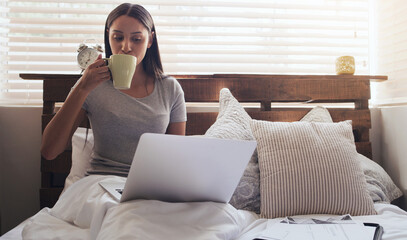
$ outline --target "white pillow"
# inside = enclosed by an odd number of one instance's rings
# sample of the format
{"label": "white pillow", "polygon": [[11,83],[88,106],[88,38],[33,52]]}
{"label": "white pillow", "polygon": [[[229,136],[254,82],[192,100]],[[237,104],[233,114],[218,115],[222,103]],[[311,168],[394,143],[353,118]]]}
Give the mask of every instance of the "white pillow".
{"label": "white pillow", "polygon": [[86,128],[78,128],[73,135],[72,140],[72,164],[70,172],[68,176],[65,181],[64,191],[72,184],[85,176],[86,172],[90,167],[91,158],[93,150],[94,142],[93,133],[91,129],[89,129],[86,135]]}

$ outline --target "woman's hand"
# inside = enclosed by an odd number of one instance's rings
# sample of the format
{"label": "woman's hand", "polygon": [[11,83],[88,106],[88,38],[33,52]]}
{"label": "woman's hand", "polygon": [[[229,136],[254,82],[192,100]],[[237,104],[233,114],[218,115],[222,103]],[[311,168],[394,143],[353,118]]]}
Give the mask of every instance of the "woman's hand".
{"label": "woman's hand", "polygon": [[90,92],[92,90],[98,85],[103,82],[108,80],[111,79],[111,75],[109,69],[106,65],[105,61],[102,59],[102,55],[100,54],[95,62],[88,66],[88,67],[84,72],[78,87]]}

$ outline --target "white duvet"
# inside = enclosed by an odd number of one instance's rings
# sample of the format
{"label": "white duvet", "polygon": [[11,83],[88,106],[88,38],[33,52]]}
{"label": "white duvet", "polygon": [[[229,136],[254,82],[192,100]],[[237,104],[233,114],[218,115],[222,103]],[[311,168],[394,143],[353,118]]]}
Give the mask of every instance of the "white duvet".
{"label": "white duvet", "polygon": [[23,239],[157,239],[234,239],[242,232],[243,228],[256,219],[255,215],[246,211],[239,211],[228,204],[209,202],[177,203],[171,203],[149,200],[135,200],[120,204],[99,186],[99,181],[124,182],[125,178],[110,176],[100,176],[94,175],[82,179],[71,186],[60,198],[52,209],[45,208],[28,221],[22,232]]}
{"label": "white duvet", "polygon": [[[61,197],[53,209],[44,208],[25,223],[22,232],[23,239],[145,239],[227,239],[250,240],[260,235],[267,225],[278,221],[278,219],[267,220],[258,218],[255,214],[247,211],[237,210],[229,204],[206,202],[184,203],[171,203],[149,200],[136,200],[119,204],[98,185],[99,181],[107,181],[124,182],[125,178],[110,176],[99,176],[95,175],[84,178],[72,185]],[[384,228],[383,240],[407,239],[407,213],[394,205],[386,204],[375,204],[375,208],[379,215],[354,217],[356,220],[380,223]]]}

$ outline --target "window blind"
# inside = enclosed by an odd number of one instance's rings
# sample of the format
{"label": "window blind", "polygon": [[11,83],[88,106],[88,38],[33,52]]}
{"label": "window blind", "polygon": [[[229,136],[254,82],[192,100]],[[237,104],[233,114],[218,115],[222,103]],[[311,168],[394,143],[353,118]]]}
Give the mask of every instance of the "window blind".
{"label": "window blind", "polygon": [[407,10],[407,2],[400,0],[393,0],[385,1],[375,0],[373,10],[376,16],[375,28],[377,39],[376,45],[373,49],[377,49],[375,53],[375,63],[378,74],[388,75],[388,81],[377,83],[372,84],[372,103],[375,105],[390,105],[407,104],[407,18],[405,14]]}
{"label": "window blind", "polygon": [[8,21],[6,13],[7,12],[6,3],[4,2],[0,2],[0,99],[4,99],[4,94],[7,90],[5,83],[7,79],[7,54],[8,50],[7,46],[8,40],[7,36],[8,30],[7,26],[9,21]]}
{"label": "window blind", "polygon": [[[335,58],[342,55],[354,55],[356,60],[356,74],[369,74],[369,39],[368,35],[369,23],[368,0],[318,0],[312,1],[290,0],[176,0],[172,1],[160,0],[140,0],[137,2],[149,10],[155,21],[164,70],[168,74],[254,73],[265,74],[335,74]],[[98,43],[103,44],[104,22],[109,12],[123,1],[107,0],[62,0],[58,1],[44,0],[7,0],[3,5],[4,16],[2,29],[7,28],[1,55],[7,69],[1,80],[1,102],[6,103],[41,103],[42,89],[42,81],[24,81],[18,78],[18,73],[81,73],[76,63],[77,47],[86,39],[94,39]]]}

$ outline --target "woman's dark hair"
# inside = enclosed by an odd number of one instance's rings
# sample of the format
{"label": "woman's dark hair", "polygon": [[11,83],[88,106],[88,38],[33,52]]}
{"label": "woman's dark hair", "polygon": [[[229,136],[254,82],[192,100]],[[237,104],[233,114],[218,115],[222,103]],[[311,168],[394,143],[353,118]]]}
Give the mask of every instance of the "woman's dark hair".
{"label": "woman's dark hair", "polygon": [[151,47],[147,49],[145,56],[142,62],[143,70],[149,75],[153,75],[157,79],[163,79],[163,70],[156,34],[155,26],[152,18],[149,12],[142,6],[137,4],[123,3],[115,8],[108,16],[106,22],[105,26],[104,39],[105,46],[106,58],[108,58],[112,55],[112,51],[110,46],[108,29],[109,29],[114,21],[119,17],[124,15],[132,17],[136,19],[141,22],[148,31],[150,35],[152,35],[153,39]]}

